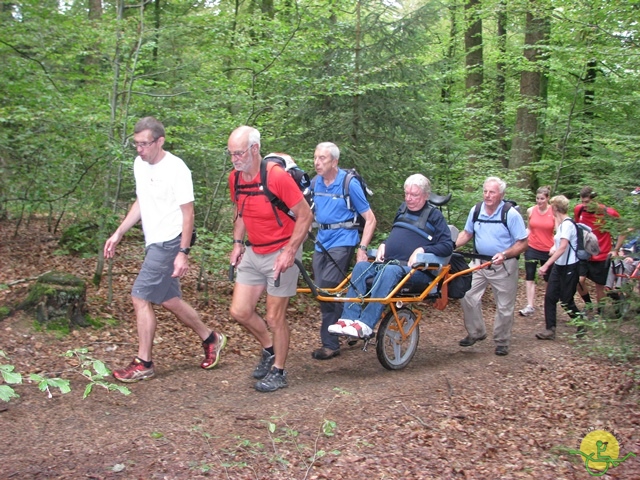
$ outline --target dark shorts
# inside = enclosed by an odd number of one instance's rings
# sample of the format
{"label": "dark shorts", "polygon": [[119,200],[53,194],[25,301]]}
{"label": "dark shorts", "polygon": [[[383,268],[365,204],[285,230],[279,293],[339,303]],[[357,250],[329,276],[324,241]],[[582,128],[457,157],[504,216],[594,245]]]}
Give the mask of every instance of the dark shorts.
{"label": "dark shorts", "polygon": [[[543,265],[551,256],[546,252],[535,249],[529,246],[526,251],[524,256],[525,260],[525,272],[527,281],[531,281],[535,280],[536,275],[536,271],[538,267]],[[544,276],[544,280],[548,281],[551,268]]]}
{"label": "dark shorts", "polygon": [[606,285],[610,266],[610,261],[608,258],[607,260],[594,262],[595,261],[580,261],[579,272],[579,276],[588,278],[598,285]]}
{"label": "dark shorts", "polygon": [[132,296],[138,298],[145,300],[158,305],[166,301],[176,297],[181,297],[180,285],[178,278],[171,278],[174,268],[174,261],[180,248],[181,238],[177,238],[166,242],[153,244],[149,245],[146,249],[144,262],[132,288]]}

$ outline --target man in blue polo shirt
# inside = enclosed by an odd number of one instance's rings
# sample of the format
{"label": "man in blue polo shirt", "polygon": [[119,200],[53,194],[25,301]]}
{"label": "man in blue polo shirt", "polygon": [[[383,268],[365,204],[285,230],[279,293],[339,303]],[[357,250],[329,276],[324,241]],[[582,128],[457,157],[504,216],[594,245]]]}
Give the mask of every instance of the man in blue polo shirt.
{"label": "man in blue polo shirt", "polygon": [[[354,211],[348,208],[344,196],[344,182],[347,172],[338,167],[340,152],[338,147],[330,142],[324,142],[317,145],[314,155],[314,165],[317,175],[313,182],[313,190],[315,206],[315,221],[318,225],[317,240],[313,257],[314,281],[319,288],[331,288],[337,286],[344,278],[357,245],[357,261],[367,261],[367,250],[376,226],[376,218],[370,207],[359,181],[353,177],[349,184],[349,195],[351,204],[364,219],[365,223],[361,240],[357,227],[354,223]],[[337,322],[342,312],[343,304],[338,302],[320,302],[322,318],[320,333],[322,347],[312,351],[312,358],[319,360],[326,360],[339,355],[339,338],[328,333],[328,326]]]}
{"label": "man in blue polo shirt", "polygon": [[458,248],[473,238],[476,252],[490,259],[493,263],[491,267],[474,272],[471,288],[461,301],[464,314],[465,328],[469,334],[458,343],[465,348],[487,338],[486,326],[482,314],[481,300],[488,284],[492,287],[496,311],[493,336],[496,347],[495,354],[503,356],[508,354],[513,323],[518,281],[518,261],[516,257],[526,250],[528,243],[528,233],[521,215],[513,208],[508,208],[506,215],[506,225],[502,220],[503,209],[509,207],[503,200],[506,183],[497,177],[488,177],[483,184],[483,199],[477,219],[474,219],[475,205],[470,211],[464,230],[460,232],[455,244]]}

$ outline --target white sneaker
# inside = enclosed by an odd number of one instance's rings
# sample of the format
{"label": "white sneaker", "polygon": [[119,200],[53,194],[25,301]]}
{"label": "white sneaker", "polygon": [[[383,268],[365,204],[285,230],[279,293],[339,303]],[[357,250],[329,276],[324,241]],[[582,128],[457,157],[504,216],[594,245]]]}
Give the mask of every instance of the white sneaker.
{"label": "white sneaker", "polygon": [[343,328],[348,326],[355,322],[353,321],[355,320],[345,319],[339,319],[336,323],[329,326],[328,328],[328,332],[332,334],[341,335],[343,334]]}
{"label": "white sneaker", "polygon": [[364,338],[372,335],[373,331],[369,326],[360,321],[356,320],[356,321],[342,329],[342,334],[345,335],[358,338]]}
{"label": "white sneaker", "polygon": [[519,311],[520,315],[525,317],[533,315],[535,313],[535,309],[533,306],[529,305],[528,305],[523,309],[522,309]]}

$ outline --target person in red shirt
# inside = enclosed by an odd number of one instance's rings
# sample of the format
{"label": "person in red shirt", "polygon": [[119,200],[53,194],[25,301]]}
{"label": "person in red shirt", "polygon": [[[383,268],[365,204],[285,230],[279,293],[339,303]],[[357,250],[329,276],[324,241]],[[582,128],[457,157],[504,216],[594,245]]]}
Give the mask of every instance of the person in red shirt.
{"label": "person in red shirt", "polygon": [[[526,307],[519,311],[521,316],[529,316],[534,314],[535,310],[535,284],[536,269],[538,265],[544,265],[550,258],[549,252],[554,244],[554,234],[555,222],[552,209],[549,204],[549,200],[551,188],[549,186],[539,187],[536,193],[536,205],[530,207],[527,211],[529,234],[529,241],[525,256],[526,289],[527,303]],[[548,281],[550,271],[543,275],[545,282]]]}
{"label": "person in red shirt", "polygon": [[[574,209],[574,218],[577,223],[582,223],[592,228],[593,232],[597,237],[600,249],[600,254],[591,257],[589,261],[580,261],[578,292],[586,304],[592,302],[585,281],[587,277],[595,283],[596,302],[599,302],[605,295],[605,288],[609,267],[609,261],[612,251],[612,237],[608,230],[610,226],[609,222],[621,217],[615,209],[592,201],[597,195],[590,186],[585,186],[580,192],[581,203],[576,205]],[[620,248],[625,237],[621,234],[617,239],[616,245],[613,252],[617,252]]]}
{"label": "person in red shirt", "polygon": [[[295,219],[272,205],[261,187],[260,170],[262,158],[260,151],[260,132],[254,128],[242,125],[232,132],[228,140],[226,153],[233,164],[234,169],[229,176],[231,199],[235,206],[233,250],[230,255],[230,263],[238,270],[229,314],[250,332],[263,347],[261,359],[252,376],[258,380],[254,389],[263,392],[270,392],[289,386],[284,369],[289,347],[290,332],[286,319],[286,310],[291,296],[295,295],[299,271],[294,262],[296,258],[301,259],[303,243],[313,219],[313,215],[308,204],[293,178],[283,169],[270,161],[267,166],[267,189],[285,203]],[[263,319],[256,311],[257,302],[266,289],[266,314]]]}

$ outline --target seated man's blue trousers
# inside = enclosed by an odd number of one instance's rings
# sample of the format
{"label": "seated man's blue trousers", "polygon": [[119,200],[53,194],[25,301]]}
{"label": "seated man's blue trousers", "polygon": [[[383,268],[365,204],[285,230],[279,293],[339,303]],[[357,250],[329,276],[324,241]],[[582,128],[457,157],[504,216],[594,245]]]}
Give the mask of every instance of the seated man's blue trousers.
{"label": "seated man's blue trousers", "polygon": [[[384,298],[392,291],[410,270],[410,267],[390,264],[359,262],[354,267],[351,278],[352,285],[348,289],[347,297],[354,298],[361,294],[369,293],[368,297],[377,298]],[[379,302],[362,303],[357,301],[345,303],[341,318],[353,320],[359,320],[373,329],[377,324],[386,305]],[[431,283],[432,277],[421,271],[417,271],[411,278],[411,285],[421,284],[425,287]],[[366,285],[367,279],[374,277],[370,293]]]}

